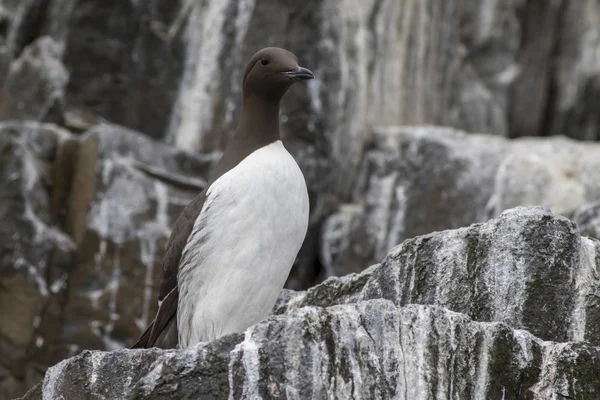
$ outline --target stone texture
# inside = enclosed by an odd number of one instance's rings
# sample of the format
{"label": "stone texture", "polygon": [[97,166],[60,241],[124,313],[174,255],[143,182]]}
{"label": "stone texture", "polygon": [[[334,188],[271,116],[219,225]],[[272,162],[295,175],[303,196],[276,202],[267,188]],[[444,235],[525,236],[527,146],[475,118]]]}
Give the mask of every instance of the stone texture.
{"label": "stone texture", "polygon": [[212,156],[194,156],[153,141],[136,132],[113,125],[100,125],[85,134],[98,137],[98,160],[81,158],[96,166],[96,186],[89,208],[85,207],[87,222],[81,239],[78,261],[69,281],[69,302],[65,308],[62,335],[64,349],[63,358],[76,353],[83,349],[115,349],[132,344],[152,319],[157,310],[158,287],[165,247],[173,225],[180,212],[204,186],[203,180],[216,158]]}
{"label": "stone texture", "polygon": [[113,125],[100,125],[78,137],[53,125],[17,121],[0,123],[0,215],[4,221],[0,229],[0,312],[3,321],[0,325],[0,398],[14,398],[39,381],[46,367],[83,349],[113,349],[132,344],[155,313],[162,258],[172,224],[183,208],[205,185],[202,179],[217,159],[214,155],[195,156],[153,141],[139,133]]}
{"label": "stone texture", "polygon": [[[439,124],[469,131],[511,136],[560,134],[583,139],[597,140],[600,126],[596,111],[600,90],[598,79],[600,68],[600,7],[597,0],[557,0],[455,1],[313,0],[307,2],[238,0],[147,0],[131,2],[88,0],[0,0],[0,61],[9,66],[42,36],[51,37],[58,45],[63,63],[71,75],[64,94],[65,107],[50,119],[82,131],[102,120],[132,128],[188,151],[212,152],[222,150],[232,136],[240,110],[241,74],[245,60],[261,46],[276,45],[291,48],[318,77],[307,84],[293,88],[282,106],[282,124],[287,143],[307,177],[313,209],[308,239],[301,252],[290,288],[303,289],[319,279],[319,233],[324,219],[351,196],[372,128],[379,125]],[[9,95],[0,93],[0,109],[5,108]]]}
{"label": "stone texture", "polygon": [[577,224],[582,234],[588,236],[600,239],[600,201],[588,203],[575,210],[571,217]]}
{"label": "stone texture", "polygon": [[522,205],[545,205],[555,212],[571,217],[578,210],[579,215],[574,220],[585,224],[586,234],[595,237],[594,205],[600,197],[600,145],[580,142],[562,137],[508,140],[488,135],[468,134],[448,128],[430,127],[389,127],[376,129],[372,145],[366,152],[353,195],[353,203],[344,204],[324,222],[321,234],[320,260],[328,275],[343,275],[350,272],[356,272],[380,259],[396,244],[408,238],[434,231],[463,226],[499,215],[503,210]]}
{"label": "stone texture", "polygon": [[600,309],[598,263],[600,255],[600,243],[597,239],[581,238],[575,224],[563,217],[559,217],[542,207],[528,208],[519,207],[505,212],[499,217],[486,223],[459,229],[430,234],[407,240],[392,250],[379,267],[371,267],[361,274],[336,279],[332,278],[289,301],[288,305],[279,307],[278,312],[284,312],[291,304],[300,307],[306,304],[328,305],[358,299],[386,298],[400,305],[411,304],[436,304],[467,315],[476,320],[505,322],[516,328],[526,329],[545,340],[564,341],[588,341],[600,346],[599,313]]}
{"label": "stone texture", "polygon": [[59,44],[49,37],[41,37],[26,47],[20,56],[10,66],[3,83],[3,96],[6,102],[0,115],[4,119],[19,119],[39,121],[49,121],[61,123],[63,118],[64,94],[69,76],[61,60],[61,50]]}
{"label": "stone texture", "polygon": [[358,3],[346,0],[310,1],[306,3],[244,0],[240,1],[149,0],[134,2],[47,0],[3,0],[1,42],[6,58],[16,58],[36,37],[51,36],[63,46],[65,63],[72,73],[67,96],[72,107],[89,109],[103,117],[157,137],[167,137],[179,145],[208,151],[222,148],[231,133],[239,107],[239,79],[245,58],[264,44],[290,46],[317,72],[317,78],[307,89],[296,89],[285,107],[301,114],[287,117],[286,121],[297,135],[321,141],[312,145],[353,166],[359,161],[362,142],[372,124],[444,124],[471,131],[483,131],[512,136],[561,134],[590,139],[597,138],[598,127],[593,100],[597,94],[600,7],[596,0],[568,1],[511,0],[500,2],[456,1],[452,2],[375,0]]}
{"label": "stone texture", "polygon": [[0,329],[0,398],[11,398],[21,394],[41,378],[47,365],[55,360],[51,358],[53,347],[58,340],[61,314],[66,298],[66,283],[73,263],[75,246],[69,237],[54,227],[49,205],[48,185],[52,161],[59,142],[67,133],[53,125],[43,125],[36,123],[0,123],[0,226],[0,313],[2,320]]}
{"label": "stone texture", "polygon": [[329,280],[305,292],[285,291],[273,315],[245,332],[182,350],[119,350],[107,353],[86,351],[49,369],[41,386],[25,398],[32,399],[62,396],[66,399],[87,398],[225,398],[361,398],[386,399],[450,398],[455,399],[508,398],[548,399],[561,397],[594,398],[600,391],[600,339],[597,328],[600,315],[599,300],[594,296],[600,284],[597,273],[600,262],[600,242],[580,236],[573,223],[540,207],[511,209],[487,223],[418,237],[395,248],[380,265],[375,265],[361,273]]}
{"label": "stone texture", "polygon": [[[286,286],[303,290],[328,276],[357,272],[382,259],[390,249],[406,238],[487,220],[508,208],[524,204],[542,204],[573,219],[586,235],[598,237],[596,204],[600,198],[597,149],[560,139],[507,142],[497,137],[468,136],[431,128],[382,128],[378,126],[434,124],[506,137],[563,135],[586,140],[599,139],[600,59],[600,5],[597,0],[415,1],[372,0],[242,1],[150,0],[129,1],[71,0],[0,0],[0,120],[19,118],[56,123],[82,135],[70,135],[55,126],[43,125],[42,131],[61,132],[56,140],[35,135],[33,141],[56,149],[19,164],[8,150],[0,159],[12,159],[2,176],[12,176],[28,164],[43,172],[43,187],[22,195],[26,202],[38,205],[46,228],[78,245],[77,260],[50,266],[49,270],[70,270],[66,292],[71,300],[53,309],[66,323],[45,325],[38,329],[46,343],[59,337],[45,356],[19,356],[29,367],[0,365],[1,387],[29,387],[45,366],[86,348],[111,349],[133,341],[153,311],[162,249],[172,222],[186,201],[198,191],[213,160],[231,138],[240,110],[240,80],[244,61],[258,48],[271,44],[291,48],[318,78],[293,88],[283,103],[281,120],[285,143],[298,161],[308,181],[312,208],[309,233]],[[14,218],[14,200],[0,194],[0,203]],[[38,300],[24,307],[23,315],[35,315]],[[138,131],[173,147],[146,140]],[[5,314],[20,322],[16,308]],[[11,260],[1,267],[16,268]]]}

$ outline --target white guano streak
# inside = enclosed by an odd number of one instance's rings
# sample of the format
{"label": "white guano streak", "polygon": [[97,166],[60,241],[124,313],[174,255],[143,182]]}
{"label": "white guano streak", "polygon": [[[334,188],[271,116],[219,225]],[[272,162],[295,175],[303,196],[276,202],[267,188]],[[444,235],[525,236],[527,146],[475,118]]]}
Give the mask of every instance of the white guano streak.
{"label": "white guano streak", "polygon": [[196,2],[185,29],[186,50],[187,55],[177,101],[173,108],[167,137],[179,148],[195,151],[201,151],[203,134],[211,128],[213,113],[212,100],[219,81],[220,65],[218,61],[223,48],[223,29],[225,18],[225,10],[230,2],[222,0],[207,1],[206,7],[202,2]]}

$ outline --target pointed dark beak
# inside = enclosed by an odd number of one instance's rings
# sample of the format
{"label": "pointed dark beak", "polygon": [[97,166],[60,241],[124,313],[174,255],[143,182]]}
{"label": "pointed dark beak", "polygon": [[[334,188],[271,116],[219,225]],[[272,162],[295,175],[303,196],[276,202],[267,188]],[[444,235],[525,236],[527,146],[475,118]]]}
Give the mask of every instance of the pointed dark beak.
{"label": "pointed dark beak", "polygon": [[295,82],[298,81],[313,79],[314,77],[313,73],[308,69],[303,67],[298,66],[294,70],[282,72],[285,75]]}

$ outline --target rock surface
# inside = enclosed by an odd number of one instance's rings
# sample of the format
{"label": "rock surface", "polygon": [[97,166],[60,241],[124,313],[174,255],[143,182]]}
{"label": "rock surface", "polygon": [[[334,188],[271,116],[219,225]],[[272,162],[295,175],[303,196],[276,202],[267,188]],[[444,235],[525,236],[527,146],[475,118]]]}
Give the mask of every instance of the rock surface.
{"label": "rock surface", "polygon": [[[206,153],[222,150],[232,135],[240,111],[241,75],[245,62],[260,46],[275,45],[291,48],[318,77],[307,84],[293,88],[282,106],[282,126],[290,148],[300,163],[309,184],[312,206],[310,234],[297,263],[298,289],[315,282],[321,224],[341,203],[349,200],[374,125],[439,124],[469,131],[511,136],[561,134],[582,139],[599,140],[598,100],[600,96],[600,6],[596,0],[567,1],[509,0],[500,2],[456,1],[397,1],[311,0],[307,2],[238,0],[147,0],[128,2],[49,0],[0,0],[0,72],[18,69],[42,43],[49,44],[38,65],[43,85],[64,88],[53,92],[56,106],[47,118],[81,131],[102,120],[132,128],[182,149]],[[45,95],[36,101],[27,90],[11,95],[10,88],[28,87],[27,72],[10,76],[0,97],[0,110],[7,107],[8,118],[27,114],[37,118],[48,103]],[[5,104],[23,103],[23,98],[28,99],[17,113]],[[61,61],[70,77],[65,87],[63,80]]]}
{"label": "rock surface", "polygon": [[77,264],[69,278],[69,301],[64,310],[62,336],[63,344],[71,356],[83,349],[116,349],[127,345],[144,330],[157,311],[158,287],[166,243],[176,218],[193,197],[203,189],[204,181],[198,177],[206,176],[216,158],[212,156],[195,156],[155,142],[136,132],[113,125],[100,125],[85,134],[99,138],[98,160],[87,159],[96,173],[96,186],[89,205],[79,205],[87,210]]}
{"label": "rock surface", "polygon": [[54,227],[50,204],[51,200],[47,190],[52,162],[59,143],[68,133],[53,125],[33,123],[0,123],[0,228],[0,314],[2,318],[0,325],[0,398],[14,398],[40,379],[49,363],[53,362],[52,352],[60,334],[61,315],[66,299],[66,285],[74,259],[75,244],[67,235]]}
{"label": "rock surface", "polygon": [[3,222],[0,228],[0,352],[0,398],[14,398],[40,380],[47,366],[78,353],[83,349],[117,349],[132,343],[155,313],[162,258],[172,224],[183,208],[205,184],[199,177],[205,176],[215,161],[215,156],[195,156],[150,140],[144,135],[113,125],[100,125],[79,138],[54,125],[31,122],[0,122],[0,215]]}
{"label": "rock surface", "polygon": [[600,242],[580,236],[573,223],[540,207],[513,209],[484,224],[417,237],[395,248],[382,263],[356,275],[330,279],[306,292],[287,293],[273,316],[241,333],[183,350],[119,350],[112,352],[84,352],[49,369],[41,386],[27,395],[26,399],[53,398],[199,398],[361,398],[386,399],[457,398],[464,399],[501,398],[549,399],[558,397],[592,399],[600,392],[600,337],[597,330],[600,313],[599,301],[595,294],[600,286],[597,273],[600,262]]}
{"label": "rock surface", "polygon": [[320,241],[320,260],[329,276],[356,272],[384,257],[391,248],[405,239],[435,231],[463,226],[499,215],[503,210],[522,205],[544,205],[554,212],[571,217],[584,229],[586,235],[599,238],[598,231],[599,223],[597,202],[600,197],[600,145],[580,142],[563,137],[505,139],[488,135],[466,133],[447,128],[431,127],[388,127],[376,129],[371,147],[366,151],[354,191],[353,202],[344,204],[324,222]]}
{"label": "rock surface", "polygon": [[[0,279],[27,293],[17,308],[0,297],[0,398],[22,393],[36,381],[47,366],[84,349],[113,349],[132,342],[155,309],[155,294],[163,246],[175,216],[200,187],[216,157],[231,137],[240,111],[240,80],[244,61],[261,46],[276,45],[291,48],[318,78],[291,90],[283,103],[281,120],[285,143],[298,161],[310,186],[311,210],[310,231],[286,286],[303,290],[330,276],[357,272],[378,261],[405,238],[484,221],[520,204],[543,204],[575,221],[586,236],[600,237],[598,157],[596,146],[575,144],[564,139],[506,141],[499,138],[453,133],[446,129],[378,128],[374,126],[433,124],[507,137],[563,135],[586,140],[599,140],[600,58],[600,5],[597,0],[415,1],[310,0],[306,2],[262,0],[140,0],[136,1],[0,0],[0,121],[17,119],[58,124],[3,123],[0,133],[21,132],[1,137],[0,166],[0,209],[6,217],[0,261]],[[67,276],[65,285],[45,297],[40,288],[58,282],[55,275]],[[30,254],[31,267],[21,268],[20,256]],[[43,245],[29,232],[45,231]],[[31,187],[23,190],[23,177],[31,177]],[[460,309],[473,318],[480,318],[469,310]]]}

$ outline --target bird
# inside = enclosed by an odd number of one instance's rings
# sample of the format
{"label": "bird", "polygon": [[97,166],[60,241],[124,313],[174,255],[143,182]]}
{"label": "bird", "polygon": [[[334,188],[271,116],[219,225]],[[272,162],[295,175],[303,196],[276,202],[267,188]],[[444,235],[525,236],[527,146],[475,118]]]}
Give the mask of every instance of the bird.
{"label": "bird", "polygon": [[242,108],[236,131],[210,176],[206,187],[183,210],[174,225],[166,247],[158,298],[159,306],[156,316],[132,348],[185,348],[201,342],[211,341],[228,334],[243,332],[269,315],[284,285],[306,235],[309,217],[309,196],[304,176],[295,160],[282,143],[280,135],[280,102],[293,83],[315,78],[309,69],[299,66],[297,57],[290,51],[275,47],[267,47],[256,52],[249,60],[244,71],[242,83]]}

